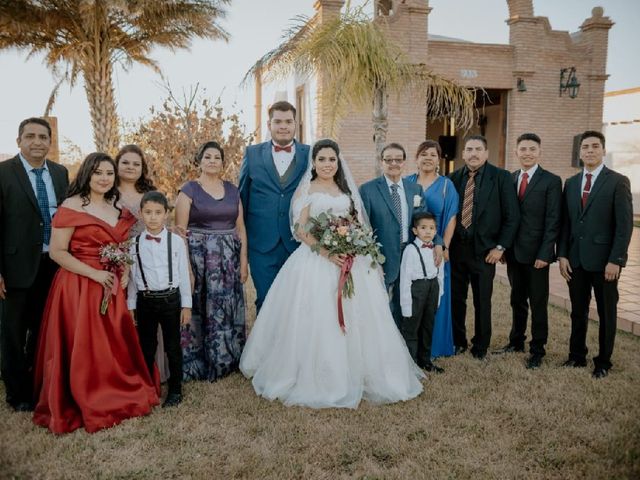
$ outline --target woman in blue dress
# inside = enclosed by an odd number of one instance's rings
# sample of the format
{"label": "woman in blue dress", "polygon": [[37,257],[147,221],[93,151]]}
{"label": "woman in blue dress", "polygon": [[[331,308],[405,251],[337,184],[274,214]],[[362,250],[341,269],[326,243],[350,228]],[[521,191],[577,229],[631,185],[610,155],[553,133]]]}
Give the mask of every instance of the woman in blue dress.
{"label": "woman in blue dress", "polygon": [[450,180],[446,177],[438,174],[439,164],[442,157],[442,151],[438,142],[431,140],[426,140],[419,145],[416,155],[416,160],[418,173],[408,176],[407,180],[416,182],[423,187],[425,200],[428,211],[435,215],[437,224],[437,232],[442,237],[445,246],[444,257],[444,292],[435,318],[432,345],[432,357],[454,355],[454,349],[452,331],[451,299],[450,284],[450,268],[448,247],[454,232],[459,199],[456,189]]}

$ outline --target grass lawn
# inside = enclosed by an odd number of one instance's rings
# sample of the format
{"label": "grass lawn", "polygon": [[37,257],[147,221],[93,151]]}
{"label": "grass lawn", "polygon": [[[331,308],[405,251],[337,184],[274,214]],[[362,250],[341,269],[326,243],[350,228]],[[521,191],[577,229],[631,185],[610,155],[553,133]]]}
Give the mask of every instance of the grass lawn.
{"label": "grass lawn", "polygon": [[[10,412],[3,402],[0,408],[0,478],[124,478],[159,479],[182,478],[305,478],[322,479],[349,478],[373,479],[472,478],[593,478],[640,479],[640,338],[619,331],[613,359],[614,367],[606,380],[591,379],[592,364],[588,369],[566,369],[559,366],[567,357],[569,322],[568,313],[550,306],[550,339],[542,369],[533,372],[524,369],[525,353],[493,357],[477,362],[468,354],[438,361],[447,371],[424,381],[425,393],[410,402],[384,406],[362,403],[357,410],[315,410],[285,406],[256,397],[249,381],[237,373],[215,384],[203,383],[186,384],[184,403],[176,409],[158,409],[150,416],[126,421],[119,426],[90,435],[81,430],[59,438],[32,424],[30,414]],[[494,296],[492,348],[505,345],[510,327],[508,289],[496,283]],[[590,324],[588,344],[592,352],[597,351],[597,324]]]}

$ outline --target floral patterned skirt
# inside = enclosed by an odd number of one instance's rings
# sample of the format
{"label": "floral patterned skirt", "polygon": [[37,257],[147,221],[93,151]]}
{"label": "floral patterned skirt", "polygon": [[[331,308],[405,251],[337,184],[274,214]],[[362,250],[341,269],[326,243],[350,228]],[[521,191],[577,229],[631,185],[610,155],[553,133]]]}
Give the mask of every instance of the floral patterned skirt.
{"label": "floral patterned skirt", "polygon": [[181,341],[183,356],[183,380],[205,380],[214,381],[236,370],[246,341],[245,310],[243,287],[240,281],[240,242],[234,230],[214,231],[190,229],[190,235],[188,239],[190,259],[195,279],[193,298],[192,320],[190,325],[182,328]]}

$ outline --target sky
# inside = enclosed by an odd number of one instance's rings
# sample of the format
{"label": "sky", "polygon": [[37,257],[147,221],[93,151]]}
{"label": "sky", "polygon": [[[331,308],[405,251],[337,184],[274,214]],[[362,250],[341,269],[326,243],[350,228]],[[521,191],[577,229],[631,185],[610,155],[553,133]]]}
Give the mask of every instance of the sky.
{"label": "sky", "polygon": [[[232,35],[229,43],[195,40],[190,50],[170,51],[158,48],[151,55],[159,64],[174,93],[178,96],[198,84],[203,94],[212,99],[220,98],[226,111],[242,112],[241,117],[248,132],[253,130],[254,87],[240,88],[240,82],[251,65],[265,53],[281,43],[283,33],[291,23],[291,19],[300,14],[312,15],[314,0],[232,0],[227,17],[221,24]],[[640,87],[640,0],[534,0],[534,14],[548,17],[553,29],[574,32],[591,13],[593,6],[603,6],[604,12],[616,23],[610,31],[606,91]],[[23,118],[42,115],[55,81],[38,56],[28,58],[25,51],[0,50],[0,153],[17,153],[16,141],[18,124]],[[508,17],[507,0],[430,0],[433,9],[429,17],[429,32],[476,42],[508,44],[509,31],[505,21]],[[160,105],[166,95],[160,76],[148,68],[136,66],[127,71],[117,66],[114,76],[118,113],[124,121],[131,122],[147,116],[151,107]],[[53,113],[58,119],[61,140],[67,139],[87,153],[94,150],[89,112],[82,81],[72,91],[67,84],[61,87]],[[352,4],[364,3],[354,0]]]}

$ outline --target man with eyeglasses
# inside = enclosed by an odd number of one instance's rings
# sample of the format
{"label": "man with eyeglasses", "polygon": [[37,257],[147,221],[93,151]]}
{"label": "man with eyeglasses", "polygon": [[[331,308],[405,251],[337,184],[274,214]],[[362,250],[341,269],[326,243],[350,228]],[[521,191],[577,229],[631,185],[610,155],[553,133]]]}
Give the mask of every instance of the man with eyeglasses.
{"label": "man with eyeglasses", "polygon": [[491,337],[491,302],[496,263],[502,260],[505,249],[511,247],[517,231],[520,216],[516,193],[511,175],[508,171],[488,163],[489,152],[486,137],[479,135],[467,137],[461,154],[466,165],[452,173],[450,177],[458,192],[460,201],[456,226],[450,245],[452,314],[455,354],[463,353],[468,347],[466,335],[466,305],[469,283],[472,287],[475,321],[475,334],[472,340],[471,354],[478,359],[485,359]]}
{"label": "man with eyeglasses", "polygon": [[[414,214],[419,211],[426,211],[423,195],[422,187],[418,184],[404,180],[402,176],[403,169],[406,159],[406,153],[403,147],[397,143],[390,143],[384,147],[381,153],[381,167],[383,175],[364,184],[360,188],[360,192],[365,209],[378,240],[382,246],[381,250],[386,259],[383,268],[386,286],[389,293],[391,311],[397,326],[401,326],[402,317],[399,299],[399,276],[402,250],[407,243],[412,240],[411,225],[411,220]],[[439,266],[442,260],[442,241],[441,237],[436,237],[434,251],[436,266]]]}

